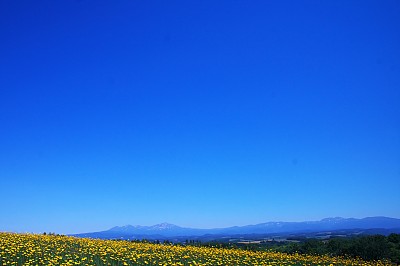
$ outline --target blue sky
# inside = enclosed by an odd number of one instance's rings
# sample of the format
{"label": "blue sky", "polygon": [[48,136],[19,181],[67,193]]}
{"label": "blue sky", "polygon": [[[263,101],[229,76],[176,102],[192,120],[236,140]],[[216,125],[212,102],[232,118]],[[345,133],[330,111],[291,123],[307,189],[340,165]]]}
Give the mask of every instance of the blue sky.
{"label": "blue sky", "polygon": [[0,172],[1,203],[0,230],[71,233],[103,230],[116,225],[135,224],[150,225],[166,221],[183,226],[207,228],[275,221],[302,221],[334,216],[359,217],[382,215],[400,218],[400,64],[400,5],[397,1],[23,1],[2,0],[0,4]]}

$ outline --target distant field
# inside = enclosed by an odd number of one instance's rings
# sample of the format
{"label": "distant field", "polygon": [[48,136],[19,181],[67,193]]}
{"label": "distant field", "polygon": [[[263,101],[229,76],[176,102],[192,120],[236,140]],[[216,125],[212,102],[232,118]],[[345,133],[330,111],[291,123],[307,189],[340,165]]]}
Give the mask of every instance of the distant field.
{"label": "distant field", "polygon": [[135,243],[124,241],[98,240],[86,239],[62,236],[24,234],[0,233],[0,265],[119,265],[211,265],[317,265],[391,265],[380,261],[368,262],[356,259],[349,259],[336,257],[303,255],[296,254],[290,255],[283,253],[263,251],[252,251],[206,247],[200,247],[143,243]]}

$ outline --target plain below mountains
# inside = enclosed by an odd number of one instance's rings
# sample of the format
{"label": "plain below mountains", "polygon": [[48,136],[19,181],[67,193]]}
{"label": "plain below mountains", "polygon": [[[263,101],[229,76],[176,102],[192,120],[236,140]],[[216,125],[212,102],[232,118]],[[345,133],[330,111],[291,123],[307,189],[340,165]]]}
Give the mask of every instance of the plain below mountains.
{"label": "plain below mountains", "polygon": [[151,226],[130,225],[122,226],[117,226],[105,231],[77,234],[72,236],[80,237],[110,239],[159,239],[182,238],[194,238],[216,236],[219,238],[223,237],[243,235],[266,235],[264,236],[278,234],[282,235],[297,234],[308,234],[321,232],[347,230],[352,232],[356,231],[361,233],[365,232],[386,234],[400,232],[400,219],[385,217],[369,217],[360,219],[335,217],[336,218],[326,218],[319,221],[291,222],[269,222],[253,225],[226,227],[228,228],[201,229],[182,227],[167,223],[163,223]]}

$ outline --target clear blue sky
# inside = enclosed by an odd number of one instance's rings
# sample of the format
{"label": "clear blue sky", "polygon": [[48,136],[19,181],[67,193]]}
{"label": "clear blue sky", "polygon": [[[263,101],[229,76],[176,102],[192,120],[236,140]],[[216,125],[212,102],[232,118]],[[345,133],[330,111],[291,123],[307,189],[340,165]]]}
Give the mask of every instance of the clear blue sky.
{"label": "clear blue sky", "polygon": [[49,1],[23,1],[1,0],[0,5],[0,230],[72,233],[102,230],[117,225],[134,224],[149,225],[167,221],[176,225],[208,228],[283,220],[288,221],[314,220],[332,216],[359,217],[382,215],[400,218],[400,1]]}

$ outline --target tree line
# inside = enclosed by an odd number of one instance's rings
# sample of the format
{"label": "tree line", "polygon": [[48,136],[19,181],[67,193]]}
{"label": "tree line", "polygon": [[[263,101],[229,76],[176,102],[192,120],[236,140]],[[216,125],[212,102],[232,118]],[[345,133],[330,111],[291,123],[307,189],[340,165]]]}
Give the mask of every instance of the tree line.
{"label": "tree line", "polygon": [[253,250],[273,250],[291,254],[296,253],[303,254],[357,257],[367,260],[387,260],[400,265],[400,234],[390,234],[389,236],[379,235],[373,235],[353,237],[339,237],[328,239],[298,239],[300,242],[278,241],[261,241],[261,243],[253,243],[247,244],[231,242],[213,241],[204,242],[197,240],[189,240],[179,243],[175,243],[168,240],[161,241],[157,240],[131,240],[131,242],[140,242],[160,244],[179,245],[204,246],[208,247],[221,248]]}
{"label": "tree line", "polygon": [[185,245],[204,246],[222,248],[236,248],[250,250],[273,250],[291,254],[295,253],[304,254],[321,255],[358,257],[367,260],[389,260],[392,262],[400,265],[400,234],[390,234],[389,236],[375,235],[352,237],[342,237],[332,238],[328,240],[314,239],[302,239],[298,242],[267,241],[263,241],[259,244],[243,244],[228,242],[230,243],[215,241],[208,242],[194,241],[186,241]]}
{"label": "tree line", "polygon": [[321,255],[326,254],[334,256],[344,256],[359,257],[365,260],[383,260],[387,259],[394,263],[400,264],[400,234],[390,234],[389,236],[377,235],[364,236],[349,238],[334,238],[327,240],[310,239],[303,242],[289,244],[276,247],[275,250],[288,253],[315,254]]}

